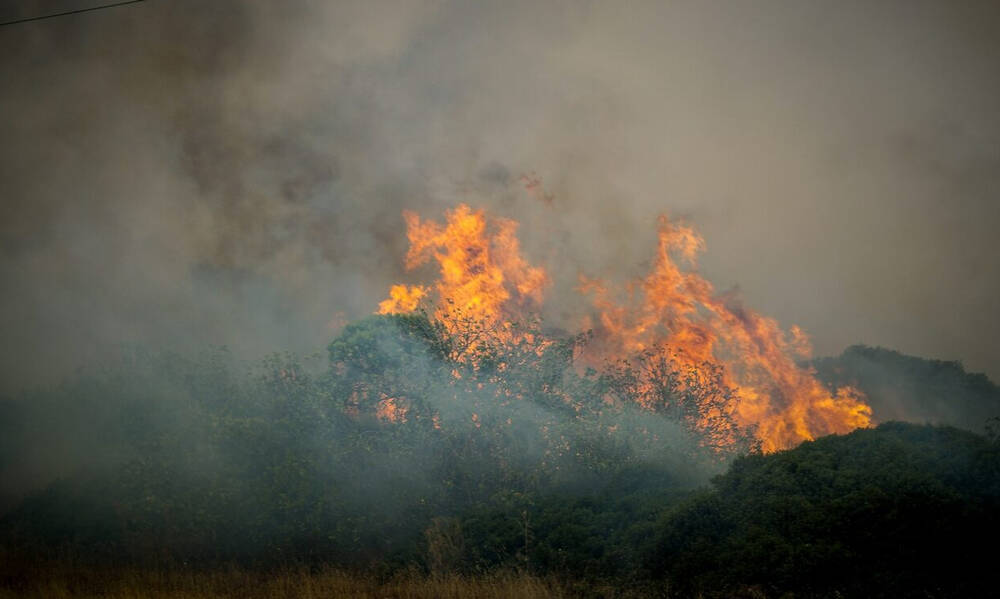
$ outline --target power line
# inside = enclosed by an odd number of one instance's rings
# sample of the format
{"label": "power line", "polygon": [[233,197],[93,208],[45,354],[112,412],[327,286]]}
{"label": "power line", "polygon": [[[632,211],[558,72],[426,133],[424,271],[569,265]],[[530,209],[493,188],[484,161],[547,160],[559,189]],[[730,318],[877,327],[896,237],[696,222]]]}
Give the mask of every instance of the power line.
{"label": "power line", "polygon": [[0,26],[11,25],[40,20],[81,13],[93,11],[120,6],[142,2],[146,0],[127,0],[125,1],[88,8],[69,11],[33,17],[5,22],[0,22]]}

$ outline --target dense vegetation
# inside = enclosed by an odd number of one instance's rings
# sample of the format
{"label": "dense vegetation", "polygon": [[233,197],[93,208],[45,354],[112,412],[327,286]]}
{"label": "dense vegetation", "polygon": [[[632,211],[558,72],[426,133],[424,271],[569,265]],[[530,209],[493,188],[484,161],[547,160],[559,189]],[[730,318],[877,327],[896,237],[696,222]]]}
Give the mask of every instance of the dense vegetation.
{"label": "dense vegetation", "polygon": [[581,338],[541,342],[534,323],[503,331],[505,341],[472,322],[454,332],[423,314],[371,317],[345,327],[321,357],[276,356],[250,367],[240,367],[223,349],[196,357],[132,352],[118,364],[80,373],[60,386],[0,401],[0,471],[4,485],[0,531],[4,561],[0,588],[29,588],[21,565],[60,554],[91,565],[205,567],[234,562],[253,568],[337,566],[387,581],[402,571],[435,577],[510,572],[559,577],[566,592],[747,596],[965,596],[987,590],[988,554],[972,552],[976,542],[996,539],[1000,457],[996,440],[957,430],[895,423],[816,441],[775,455],[760,455],[744,430],[740,443],[721,452],[709,434],[693,425],[699,389],[664,380],[654,409],[636,409],[631,397],[637,361],[610,365],[604,374],[577,371],[570,363]]}
{"label": "dense vegetation", "polygon": [[[198,560],[201,564],[234,560],[257,564],[300,560],[386,568],[417,563],[426,568],[473,570],[496,566],[547,567],[559,564],[609,573],[617,567],[609,559],[564,557],[538,531],[573,517],[548,514],[547,497],[571,497],[581,502],[576,515],[585,514],[585,499],[618,496],[623,488],[636,496],[672,494],[705,481],[705,472],[718,472],[725,457],[699,446],[697,435],[676,419],[607,400],[623,392],[626,366],[609,376],[577,375],[569,365],[575,339],[557,343],[495,343],[473,325],[454,336],[423,315],[372,317],[350,325],[330,344],[326,361],[277,356],[242,373],[221,350],[193,360],[171,354],[136,354],[100,372],[84,372],[59,387],[4,402],[2,470],[6,479],[39,480],[43,470],[56,477],[22,498],[9,489],[3,528],[6,545],[41,554],[62,546],[110,561]],[[445,547],[448,527],[464,516],[469,531],[480,530],[488,540],[457,558]],[[652,520],[655,502],[638,508]]]}
{"label": "dense vegetation", "polygon": [[673,510],[661,528],[653,559],[654,571],[670,580],[680,595],[728,596],[753,590],[766,596],[780,596],[925,597],[982,597],[996,595],[991,547],[1000,531],[1000,447],[994,442],[958,429],[893,423],[839,437],[833,435],[772,456],[753,455],[736,460],[726,474],[715,479],[712,488]]}

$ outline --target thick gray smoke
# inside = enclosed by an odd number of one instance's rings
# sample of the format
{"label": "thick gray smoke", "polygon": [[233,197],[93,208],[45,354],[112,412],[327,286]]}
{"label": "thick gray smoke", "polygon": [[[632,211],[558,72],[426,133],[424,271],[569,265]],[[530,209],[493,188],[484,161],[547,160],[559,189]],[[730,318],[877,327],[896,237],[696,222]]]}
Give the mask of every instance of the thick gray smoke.
{"label": "thick gray smoke", "polygon": [[[703,271],[721,288],[739,285],[750,307],[811,332],[821,354],[861,341],[956,360],[998,377],[1000,320],[995,309],[1000,269],[995,233],[1000,223],[1000,14],[993,2],[797,3],[373,2],[147,0],[143,3],[0,29],[0,326],[4,332],[0,377],[6,390],[69,370],[124,343],[180,347],[222,344],[250,353],[320,348],[341,321],[371,312],[391,282],[405,279],[403,208],[434,218],[460,200],[520,219],[528,257],[553,269],[557,281],[573,281],[580,270],[594,276],[639,273],[651,252],[657,212],[687,216],[707,237]],[[82,1],[3,3],[0,21],[88,5]],[[519,181],[534,173],[541,178],[552,207]]]}

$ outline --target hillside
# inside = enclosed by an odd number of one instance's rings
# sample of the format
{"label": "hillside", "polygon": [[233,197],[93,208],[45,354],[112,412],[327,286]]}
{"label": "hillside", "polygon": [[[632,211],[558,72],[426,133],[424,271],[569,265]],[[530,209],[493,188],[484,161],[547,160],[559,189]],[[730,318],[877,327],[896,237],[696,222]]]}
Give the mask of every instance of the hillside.
{"label": "hillside", "polygon": [[848,348],[839,356],[815,359],[811,364],[816,369],[818,378],[828,385],[835,387],[850,385],[858,388],[865,394],[876,421],[883,422],[894,420],[946,424],[983,433],[988,419],[1000,417],[1000,388],[983,374],[967,372],[960,362],[927,359],[903,354],[886,348],[856,345]]}
{"label": "hillside", "polygon": [[992,547],[1000,530],[1000,447],[984,438],[952,428],[887,423],[874,429],[860,430],[844,436],[826,437],[774,455],[742,457],[706,491],[670,513],[662,527],[651,567],[681,596],[848,597],[983,597],[996,595]]}

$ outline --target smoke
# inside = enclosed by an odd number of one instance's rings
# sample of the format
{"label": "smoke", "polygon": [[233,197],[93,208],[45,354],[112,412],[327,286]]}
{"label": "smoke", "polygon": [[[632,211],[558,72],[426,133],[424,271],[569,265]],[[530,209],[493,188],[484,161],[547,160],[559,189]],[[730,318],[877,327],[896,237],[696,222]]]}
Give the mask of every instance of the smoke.
{"label": "smoke", "polygon": [[[1000,268],[993,236],[999,222],[1000,144],[998,11],[989,3],[839,3],[826,6],[779,2],[753,5],[630,3],[627,9],[606,3],[316,2],[149,0],[140,4],[0,29],[0,140],[0,325],[7,335],[0,359],[0,379],[7,390],[70,370],[127,342],[180,348],[224,344],[251,355],[282,348],[311,350],[325,345],[342,322],[373,311],[391,283],[420,275],[403,271],[406,240],[402,209],[433,217],[461,200],[519,220],[526,255],[552,269],[556,288],[578,276],[629,276],[646,271],[660,211],[688,217],[707,238],[703,269],[719,288],[738,284],[749,305],[810,332],[821,354],[858,342],[878,343],[918,354],[955,358],[997,377],[999,320],[992,309]],[[3,20],[52,11],[51,3],[33,2],[0,9]],[[522,175],[543,183],[528,190]]]}

